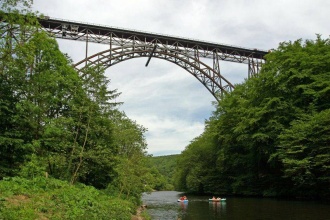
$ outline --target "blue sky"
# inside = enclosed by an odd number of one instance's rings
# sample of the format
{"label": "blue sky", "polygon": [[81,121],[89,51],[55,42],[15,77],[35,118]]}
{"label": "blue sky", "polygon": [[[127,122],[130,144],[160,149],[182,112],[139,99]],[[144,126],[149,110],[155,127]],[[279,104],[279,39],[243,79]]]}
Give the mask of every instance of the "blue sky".
{"label": "blue sky", "polygon": [[[58,0],[54,1],[34,0],[34,9],[50,17],[151,32],[245,47],[266,50],[277,47],[280,42],[300,39],[315,39],[316,34],[321,34],[324,38],[328,38],[330,34],[329,16],[330,6],[330,1],[324,0],[235,0],[156,0]],[[111,81],[109,89],[116,89],[123,94],[117,100],[125,103],[120,107],[129,117],[148,129],[146,137],[148,144],[148,153],[155,155],[178,154],[196,137],[203,132],[205,120],[209,118],[215,109],[212,103],[216,100],[201,83],[187,72],[174,64],[158,59],[151,59],[149,66],[145,67],[146,59],[138,58],[123,62],[109,68],[106,72]],[[221,73],[232,83],[241,83],[247,76],[248,70],[246,65],[226,62],[220,63]],[[76,63],[85,57],[85,43],[65,40],[58,40],[61,50],[69,55]],[[89,45],[89,55],[105,49],[104,45]]]}

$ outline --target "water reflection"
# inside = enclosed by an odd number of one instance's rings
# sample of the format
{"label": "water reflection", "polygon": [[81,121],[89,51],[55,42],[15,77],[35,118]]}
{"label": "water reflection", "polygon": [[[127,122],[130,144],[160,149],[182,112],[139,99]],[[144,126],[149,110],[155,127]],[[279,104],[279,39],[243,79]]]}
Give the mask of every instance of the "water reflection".
{"label": "water reflection", "polygon": [[210,201],[209,204],[210,210],[212,210],[216,212],[220,212],[220,208],[221,204],[218,202],[214,202]]}
{"label": "water reflection", "polygon": [[177,219],[180,220],[185,218],[186,215],[187,217],[188,206],[188,202],[177,202],[179,203],[179,207]]}
{"label": "water reflection", "polygon": [[221,215],[225,215],[226,211],[226,202],[215,202],[209,201],[209,212],[211,215],[212,216],[216,218],[216,217],[220,217]]}
{"label": "water reflection", "polygon": [[165,192],[155,192],[151,194],[147,194],[143,197],[144,203],[148,206],[147,210],[153,220],[214,220],[218,219],[227,220],[235,219],[254,220],[258,219],[277,220],[303,220],[301,219],[321,220],[330,219],[330,204],[310,201],[292,201],[262,198],[229,198],[225,201],[217,202],[209,202],[207,196],[188,196],[189,202],[185,203],[177,202],[177,200],[180,196],[180,192],[169,191]]}
{"label": "water reflection", "polygon": [[180,207],[181,207],[182,212],[183,211],[186,211],[188,207],[188,202],[178,202]]}
{"label": "water reflection", "polygon": [[142,198],[143,202],[148,206],[147,210],[153,220],[173,220],[182,219],[182,216],[185,216],[187,212],[188,206],[188,202],[186,205],[185,203],[181,204],[181,202],[176,202],[179,197],[179,192],[171,191],[162,191],[160,192],[154,192],[150,194],[144,194]]}

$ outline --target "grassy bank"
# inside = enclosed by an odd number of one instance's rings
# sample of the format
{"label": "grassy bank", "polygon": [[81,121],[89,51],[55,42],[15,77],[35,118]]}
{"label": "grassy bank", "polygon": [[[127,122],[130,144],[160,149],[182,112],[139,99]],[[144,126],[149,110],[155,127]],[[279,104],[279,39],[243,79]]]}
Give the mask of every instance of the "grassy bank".
{"label": "grassy bank", "polygon": [[51,178],[47,178],[39,177],[32,180],[28,180],[23,178],[15,177],[0,181],[0,219],[12,220],[17,219],[78,219],[130,219],[135,212],[135,205],[131,202],[109,195],[102,191],[98,190],[93,187],[80,184],[76,185],[71,185],[66,182]]}

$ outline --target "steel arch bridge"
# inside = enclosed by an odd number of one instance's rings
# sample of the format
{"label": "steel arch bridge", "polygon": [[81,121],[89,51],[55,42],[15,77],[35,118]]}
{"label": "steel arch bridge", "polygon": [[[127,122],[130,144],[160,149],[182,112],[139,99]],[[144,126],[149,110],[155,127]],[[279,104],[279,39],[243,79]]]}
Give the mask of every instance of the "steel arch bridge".
{"label": "steel arch bridge", "polygon": [[[267,53],[266,51],[245,48],[196,40],[139,31],[79,22],[52,18],[46,16],[38,18],[42,28],[53,36],[62,39],[84,41],[86,50],[85,58],[73,66],[79,71],[84,73],[85,68],[95,65],[100,65],[107,68],[116,64],[133,58],[144,57],[148,57],[146,67],[152,57],[162,59],[174,63],[187,71],[201,82],[211,93],[215,98],[219,101],[223,94],[230,92],[234,89],[234,85],[221,75],[219,61],[227,61],[239,63],[243,63],[248,65],[248,77],[256,76],[259,72],[261,65],[265,62],[264,57]],[[108,45],[108,49],[95,54],[91,56],[88,56],[89,43],[96,43]],[[207,65],[201,58],[205,58],[212,59],[212,66]],[[3,25],[6,22],[0,21]]]}

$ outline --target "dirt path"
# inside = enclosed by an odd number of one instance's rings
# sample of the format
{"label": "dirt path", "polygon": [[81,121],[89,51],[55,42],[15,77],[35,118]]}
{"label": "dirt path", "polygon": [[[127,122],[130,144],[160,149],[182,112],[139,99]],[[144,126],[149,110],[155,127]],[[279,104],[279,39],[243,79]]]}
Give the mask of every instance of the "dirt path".
{"label": "dirt path", "polygon": [[146,205],[143,205],[139,207],[136,212],[136,215],[133,215],[131,219],[132,220],[145,220],[143,219],[145,218],[141,217],[141,213],[146,209]]}

